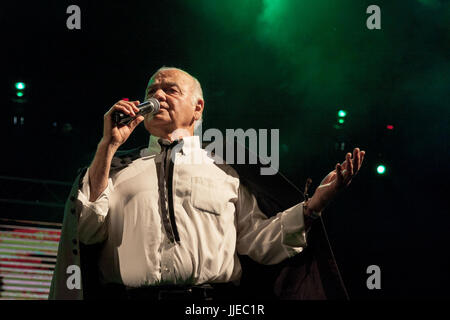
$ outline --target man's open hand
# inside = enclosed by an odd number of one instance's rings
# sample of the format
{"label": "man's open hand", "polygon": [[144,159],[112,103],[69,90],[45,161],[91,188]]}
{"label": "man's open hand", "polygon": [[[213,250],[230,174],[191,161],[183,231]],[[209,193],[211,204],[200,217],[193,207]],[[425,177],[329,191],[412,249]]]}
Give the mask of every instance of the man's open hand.
{"label": "man's open hand", "polygon": [[341,164],[336,164],[335,170],[331,171],[323,180],[308,203],[308,209],[316,212],[320,212],[336,197],[339,192],[343,190],[351,183],[352,179],[359,171],[364,159],[365,151],[360,151],[359,147],[353,150],[353,158],[351,153],[346,153],[346,160]]}

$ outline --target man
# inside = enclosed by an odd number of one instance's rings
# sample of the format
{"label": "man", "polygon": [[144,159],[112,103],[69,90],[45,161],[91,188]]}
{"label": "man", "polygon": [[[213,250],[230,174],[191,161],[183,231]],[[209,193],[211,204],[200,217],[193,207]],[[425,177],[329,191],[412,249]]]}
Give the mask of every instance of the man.
{"label": "man", "polygon": [[[208,299],[219,296],[239,283],[243,271],[238,255],[247,256],[261,264],[274,265],[300,254],[307,246],[307,233],[313,221],[339,192],[348,185],[361,166],[365,152],[355,148],[353,155],[347,153],[345,162],[327,175],[310,199],[284,210],[269,218],[262,212],[254,195],[240,180],[239,174],[229,165],[218,164],[201,148],[198,136],[193,135],[196,122],[201,120],[204,104],[201,87],[197,80],[184,71],[174,68],[161,68],[150,78],[145,97],[159,99],[161,107],[156,115],[139,116],[129,124],[116,126],[112,120],[112,113],[119,111],[134,117],[139,101],[119,101],[104,115],[104,130],[94,158],[86,173],[78,178],[76,197],[72,197],[71,213],[78,219],[76,229],[65,227],[63,233],[70,234],[76,247],[73,254],[83,245],[98,245],[98,276],[100,280],[99,294],[105,297],[173,299]],[[120,165],[114,155],[142,120],[151,135],[149,145]],[[64,284],[54,276],[50,298],[68,297]],[[67,241],[62,239],[60,245],[59,260],[66,255],[61,249],[68,246]],[[54,274],[60,274],[65,264],[60,263]],[[65,220],[75,219],[66,214]],[[71,224],[65,221],[64,226]]]}

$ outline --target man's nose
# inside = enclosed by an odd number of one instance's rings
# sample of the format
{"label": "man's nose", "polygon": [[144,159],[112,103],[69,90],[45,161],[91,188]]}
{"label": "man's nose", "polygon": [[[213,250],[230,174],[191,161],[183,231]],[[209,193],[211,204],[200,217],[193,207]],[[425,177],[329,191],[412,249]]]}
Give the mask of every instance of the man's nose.
{"label": "man's nose", "polygon": [[167,100],[165,98],[165,94],[163,90],[162,89],[158,89],[153,95],[153,98],[157,99],[159,101],[163,101]]}

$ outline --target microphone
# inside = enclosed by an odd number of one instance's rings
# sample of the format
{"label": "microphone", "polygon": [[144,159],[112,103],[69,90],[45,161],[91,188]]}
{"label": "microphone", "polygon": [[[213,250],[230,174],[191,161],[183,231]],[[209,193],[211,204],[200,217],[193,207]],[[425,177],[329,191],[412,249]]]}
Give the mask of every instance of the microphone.
{"label": "microphone", "polygon": [[149,99],[145,101],[138,105],[139,111],[134,113],[137,115],[134,117],[130,115],[126,114],[123,113],[119,111],[115,111],[112,115],[112,118],[115,124],[122,124],[126,125],[128,124],[133,120],[140,115],[144,115],[150,113],[154,114],[158,112],[160,109],[160,104],[158,100],[154,98],[149,98]]}

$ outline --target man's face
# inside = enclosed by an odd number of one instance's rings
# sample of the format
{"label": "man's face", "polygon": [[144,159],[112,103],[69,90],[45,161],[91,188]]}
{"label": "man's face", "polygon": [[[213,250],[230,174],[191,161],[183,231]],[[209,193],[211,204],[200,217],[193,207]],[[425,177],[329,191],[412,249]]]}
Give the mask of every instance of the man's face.
{"label": "man's face", "polygon": [[149,114],[145,116],[144,124],[146,128],[152,135],[159,136],[170,133],[179,128],[190,128],[193,124],[194,120],[195,105],[193,102],[193,80],[189,76],[178,70],[164,70],[159,72],[150,79],[147,89],[146,99],[152,97],[158,99],[161,106],[159,112],[153,116]]}

